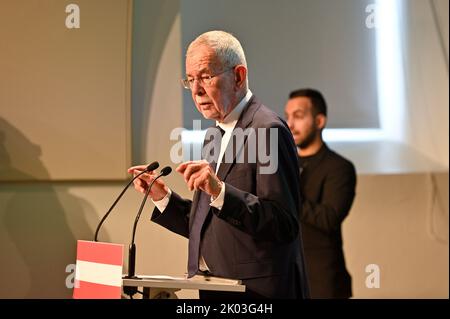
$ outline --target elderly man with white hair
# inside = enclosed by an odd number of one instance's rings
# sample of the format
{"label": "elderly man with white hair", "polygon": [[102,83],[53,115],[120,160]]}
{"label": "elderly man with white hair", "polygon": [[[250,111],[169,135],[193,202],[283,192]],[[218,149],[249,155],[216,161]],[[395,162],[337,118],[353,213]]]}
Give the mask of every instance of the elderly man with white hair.
{"label": "elderly man with white hair", "polygon": [[[295,143],[287,125],[280,117],[260,102],[249,89],[245,56],[241,45],[235,37],[224,31],[210,31],[199,36],[189,45],[186,56],[186,78],[182,80],[183,86],[190,90],[197,109],[205,118],[215,120],[217,126],[208,129],[204,145],[204,160],[181,163],[175,171],[183,175],[189,189],[195,191],[192,201],[182,198],[159,178],[154,184],[150,195],[156,207],[151,219],[166,228],[189,239],[188,276],[205,273],[220,277],[241,279],[246,288],[246,293],[236,293],[200,291],[200,299],[237,298],[309,298],[309,292],[305,274],[298,214],[300,202],[299,176]],[[135,180],[135,189],[144,193],[157,173],[151,172]],[[129,168],[130,173],[137,174],[146,168],[145,164]],[[269,167],[265,157],[267,150],[271,154]]]}

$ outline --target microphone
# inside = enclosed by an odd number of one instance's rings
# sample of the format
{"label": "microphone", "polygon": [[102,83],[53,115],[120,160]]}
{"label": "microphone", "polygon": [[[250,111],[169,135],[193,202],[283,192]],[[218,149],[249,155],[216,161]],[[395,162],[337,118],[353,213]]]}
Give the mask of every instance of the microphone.
{"label": "microphone", "polygon": [[155,161],[148,165],[145,169],[145,170],[140,173],[133,178],[126,186],[114,202],[107,212],[103,217],[99,223],[96,230],[94,238],[94,241],[97,242],[98,233],[102,225],[111,212],[128,188],[134,181],[137,178],[143,174],[147,172],[152,171],[158,168],[159,167],[159,163]]}
{"label": "microphone", "polygon": [[138,222],[144,206],[147,199],[152,186],[156,180],[163,176],[166,176],[170,174],[172,170],[168,165],[162,169],[160,173],[150,184],[145,194],[138,212],[135,219],[133,227],[131,243],[129,247],[128,270],[128,275],[124,278],[131,279],[139,279],[135,275],[135,263],[136,253],[135,238],[135,234]]}

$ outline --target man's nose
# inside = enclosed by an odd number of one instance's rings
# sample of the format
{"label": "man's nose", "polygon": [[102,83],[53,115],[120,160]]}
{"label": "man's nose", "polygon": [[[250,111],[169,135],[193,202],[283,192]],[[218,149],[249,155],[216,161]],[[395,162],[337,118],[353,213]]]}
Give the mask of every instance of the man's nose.
{"label": "man's nose", "polygon": [[202,95],[206,92],[205,91],[203,87],[200,83],[200,81],[196,80],[195,80],[192,85],[191,89],[194,95]]}
{"label": "man's nose", "polygon": [[288,118],[286,121],[288,125],[289,129],[293,130],[291,129],[293,129],[293,124],[294,124],[292,119]]}

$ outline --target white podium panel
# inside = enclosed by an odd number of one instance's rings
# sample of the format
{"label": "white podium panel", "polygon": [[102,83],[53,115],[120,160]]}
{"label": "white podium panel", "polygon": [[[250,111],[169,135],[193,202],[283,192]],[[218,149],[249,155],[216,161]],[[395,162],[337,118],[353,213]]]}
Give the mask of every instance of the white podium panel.
{"label": "white podium panel", "polygon": [[123,278],[122,283],[123,287],[143,287],[143,298],[158,299],[177,299],[175,292],[182,289],[207,290],[237,292],[245,292],[245,285],[242,285],[240,280],[215,277],[211,276],[197,275],[191,278],[188,278],[184,276],[177,277],[161,275],[155,275],[151,276],[145,275],[138,275],[136,279],[131,279]]}

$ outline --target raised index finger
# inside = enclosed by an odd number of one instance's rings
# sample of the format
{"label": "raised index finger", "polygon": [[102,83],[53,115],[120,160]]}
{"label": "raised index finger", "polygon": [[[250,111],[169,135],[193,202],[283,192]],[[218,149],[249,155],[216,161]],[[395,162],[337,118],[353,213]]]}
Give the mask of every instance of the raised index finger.
{"label": "raised index finger", "polygon": [[133,171],[139,171],[141,172],[147,168],[147,166],[145,165],[136,165],[138,166],[133,166],[129,168],[128,168],[127,172],[131,174],[135,172]]}
{"label": "raised index finger", "polygon": [[184,174],[184,172],[189,165],[195,162],[193,161],[186,161],[188,162],[181,163],[176,169],[176,171],[182,174]]}

